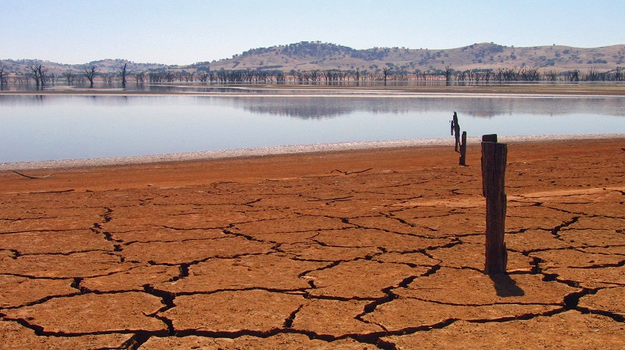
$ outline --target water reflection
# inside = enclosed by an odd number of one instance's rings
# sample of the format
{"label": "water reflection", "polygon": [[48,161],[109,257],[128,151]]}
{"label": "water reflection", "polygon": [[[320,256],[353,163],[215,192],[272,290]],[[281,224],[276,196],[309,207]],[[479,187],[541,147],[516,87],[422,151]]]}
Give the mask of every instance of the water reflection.
{"label": "water reflection", "polygon": [[23,91],[60,91],[85,90],[89,91],[90,89],[105,90],[109,92],[123,91],[130,92],[167,92],[178,93],[182,92],[191,93],[239,93],[243,92],[247,94],[282,94],[286,91],[282,89],[258,89],[246,87],[230,86],[193,85],[177,84],[139,84],[127,83],[125,87],[120,83],[116,82],[107,83],[105,82],[95,82],[93,89],[88,82],[70,85],[62,84],[47,84],[43,87],[38,87],[33,83],[11,84],[5,84],[0,87],[0,91],[16,92]]}
{"label": "water reflection", "polygon": [[510,135],[625,133],[625,97],[471,97],[447,96],[441,97],[283,96],[130,96],[20,95],[0,95],[0,162],[7,162],[143,155],[285,145],[407,139],[449,138],[449,120],[454,110],[458,112],[462,128],[472,136],[491,133]]}
{"label": "water reflection", "polygon": [[208,108],[219,106],[239,109],[254,114],[260,114],[307,119],[336,118],[358,112],[377,114],[436,113],[457,111],[466,117],[490,118],[518,114],[553,116],[572,114],[586,114],[625,117],[625,98],[621,97],[446,97],[331,97],[318,96],[298,97],[286,97],[272,96],[268,97],[214,96],[130,96],[108,95],[75,96],[69,95],[60,96],[40,95],[0,95],[0,107],[67,106],[68,110],[81,106],[127,106],[140,112],[142,106],[151,105],[178,106],[183,109],[187,106],[204,106]]}
{"label": "water reflection", "polygon": [[175,105],[187,105],[187,100],[193,100],[192,105],[204,105],[209,107],[215,105],[226,106],[239,109],[255,114],[261,114],[308,119],[336,118],[356,112],[365,112],[375,114],[389,114],[444,112],[458,111],[466,116],[485,118],[517,114],[526,114],[552,116],[585,113],[609,116],[625,117],[625,98],[613,96],[594,97],[465,97],[360,97],[292,96],[288,97],[278,96],[256,97],[238,96],[139,96],[100,95],[84,96],[14,95],[0,95],[0,106],[22,106],[65,105],[69,107],[86,103],[96,106],[140,106],[148,104]]}
{"label": "water reflection", "polygon": [[465,116],[488,118],[499,116],[517,114],[527,114],[553,116],[570,114],[587,113],[611,116],[625,116],[624,98],[614,97],[570,98],[555,97],[539,98],[506,97],[488,98],[473,97],[469,98],[442,97],[430,98],[425,97],[413,98],[400,97],[392,98],[319,97],[301,98],[279,98],[275,97],[261,98],[238,97],[222,102],[253,113],[266,114],[307,119],[333,118],[357,112],[366,112],[375,114],[388,113],[396,114],[418,112],[418,113],[459,111]]}
{"label": "water reflection", "polygon": [[66,96],[44,95],[0,95],[0,107],[39,107],[65,105],[70,110],[80,105],[108,106],[129,105],[141,102],[136,97],[128,96],[102,96],[96,95],[80,96],[64,95]]}

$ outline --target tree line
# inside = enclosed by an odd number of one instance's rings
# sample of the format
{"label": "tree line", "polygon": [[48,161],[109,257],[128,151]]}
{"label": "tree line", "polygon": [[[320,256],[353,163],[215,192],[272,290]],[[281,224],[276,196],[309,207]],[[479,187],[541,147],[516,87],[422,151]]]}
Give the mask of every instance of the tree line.
{"label": "tree line", "polygon": [[621,67],[607,71],[600,71],[594,68],[583,71],[577,69],[565,71],[547,70],[532,67],[489,69],[455,70],[448,66],[442,70],[416,70],[411,72],[396,69],[391,65],[374,71],[364,70],[323,70],[291,71],[248,69],[217,70],[199,69],[192,71],[181,69],[163,69],[147,71],[130,72],[125,63],[114,72],[99,72],[95,66],[87,66],[81,71],[69,70],[59,75],[51,73],[41,65],[28,66],[28,72],[20,74],[9,74],[4,67],[0,67],[0,85],[15,84],[35,84],[36,88],[41,89],[50,84],[62,84],[94,87],[97,81],[110,84],[116,83],[125,88],[128,82],[132,80],[136,84],[175,83],[226,84],[291,84],[314,85],[333,85],[377,83],[385,85],[389,83],[431,82],[452,84],[488,84],[518,82],[562,82],[625,81],[625,69]]}

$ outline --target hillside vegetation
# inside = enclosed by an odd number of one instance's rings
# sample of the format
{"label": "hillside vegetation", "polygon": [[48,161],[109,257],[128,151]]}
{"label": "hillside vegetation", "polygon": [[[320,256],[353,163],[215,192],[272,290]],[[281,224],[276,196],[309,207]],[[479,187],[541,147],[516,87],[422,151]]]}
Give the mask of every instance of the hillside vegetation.
{"label": "hillside vegetation", "polygon": [[285,81],[304,82],[357,81],[390,80],[401,81],[419,79],[436,79],[464,81],[563,80],[573,81],[584,80],[625,80],[625,44],[594,48],[579,48],[557,45],[529,47],[504,46],[491,43],[480,43],[458,48],[442,49],[375,48],[360,50],[340,45],[318,42],[302,42],[293,44],[251,49],[227,59],[181,66],[152,63],[137,63],[122,59],[93,61],[78,66],[39,60],[0,60],[0,83],[5,84],[12,82],[21,83],[36,80],[37,86],[65,80],[68,84],[83,81],[87,71],[97,72],[97,79],[109,82],[119,79],[119,75],[137,82],[216,82],[220,83],[241,82],[256,82],[261,83]]}
{"label": "hillside vegetation", "polygon": [[405,72],[442,70],[448,67],[458,71],[477,69],[495,69],[502,68],[515,69],[526,67],[553,69],[560,71],[578,69],[583,70],[592,67],[599,70],[610,70],[620,66],[625,66],[625,45],[618,45],[596,48],[578,48],[567,46],[510,47],[489,43],[475,44],[459,48],[438,50],[398,48],[376,48],[361,50],[339,45],[316,42],[302,42],[294,44],[264,48],[252,49],[234,57],[209,63],[210,69],[276,69],[284,71],[299,70],[326,70],[330,69],[379,71],[386,67]]}

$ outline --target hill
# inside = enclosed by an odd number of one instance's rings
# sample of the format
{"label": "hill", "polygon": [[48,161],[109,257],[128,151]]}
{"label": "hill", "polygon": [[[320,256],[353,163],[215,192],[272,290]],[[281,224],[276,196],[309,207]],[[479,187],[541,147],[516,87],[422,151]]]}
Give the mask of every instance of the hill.
{"label": "hill", "polygon": [[47,69],[48,74],[53,74],[60,75],[69,71],[76,73],[80,73],[89,67],[96,67],[96,70],[101,73],[117,73],[121,67],[125,64],[130,72],[144,72],[153,70],[166,69],[170,66],[164,64],[152,63],[136,63],[131,61],[120,59],[106,59],[89,62],[82,64],[65,64],[35,59],[27,59],[13,60],[9,59],[7,60],[0,60],[0,67],[4,67],[5,73],[24,74],[30,74],[31,72],[29,67],[41,65]]}
{"label": "hill", "polygon": [[386,67],[405,72],[444,70],[447,66],[458,71],[478,69],[518,68],[527,67],[550,69],[558,71],[593,68],[599,70],[611,70],[625,65],[625,45],[618,45],[595,48],[579,48],[558,45],[530,47],[503,46],[492,43],[480,43],[459,48],[435,50],[425,49],[391,48],[375,48],[359,50],[340,45],[317,42],[302,42],[294,44],[249,50],[231,58],[209,63],[210,70],[228,69],[272,69],[284,71],[299,70],[365,70],[374,72]]}
{"label": "hill", "polygon": [[46,74],[60,76],[69,72],[83,73],[86,68],[94,66],[99,74],[116,74],[125,63],[130,73],[142,73],[172,71],[192,73],[225,70],[266,70],[287,72],[325,70],[381,72],[384,68],[389,69],[395,74],[439,71],[450,68],[456,71],[496,69],[520,69],[526,67],[536,68],[546,71],[559,72],[575,70],[585,71],[589,70],[608,71],[625,66],[625,44],[594,48],[580,48],[559,45],[528,47],[503,46],[492,43],[480,43],[458,48],[444,49],[373,48],[360,50],[340,45],[315,41],[252,49],[236,55],[231,58],[208,62],[200,62],[186,66],[174,66],[155,63],[137,63],[121,59],[110,59],[95,61],[77,65],[71,65],[40,60],[0,60],[0,68],[4,68],[4,74],[26,76],[32,73],[29,67],[41,65],[47,69]]}

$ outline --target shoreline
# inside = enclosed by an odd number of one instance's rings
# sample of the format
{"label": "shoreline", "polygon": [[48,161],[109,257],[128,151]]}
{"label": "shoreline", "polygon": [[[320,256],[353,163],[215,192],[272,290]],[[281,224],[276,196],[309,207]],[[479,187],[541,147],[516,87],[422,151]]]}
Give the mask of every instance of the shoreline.
{"label": "shoreline", "polygon": [[[570,84],[512,84],[473,86],[410,86],[366,87],[286,85],[207,85],[159,84],[179,91],[132,91],[120,89],[104,88],[89,89],[58,86],[39,91],[0,91],[0,96],[88,96],[117,97],[128,96],[139,97],[162,96],[173,96],[235,98],[242,97],[261,98],[318,97],[355,98],[411,98],[428,97],[451,98],[477,98],[481,97],[496,98],[622,98],[625,94],[625,84]],[[166,162],[196,161],[231,158],[260,157],[278,155],[305,154],[319,152],[334,152],[356,150],[419,147],[453,146],[453,137],[437,139],[414,139],[379,141],[366,141],[320,144],[271,146],[252,148],[234,149],[112,157],[11,162],[0,162],[0,171],[73,168],[161,163]],[[616,134],[587,134],[512,136],[500,136],[501,142],[531,142],[557,140],[571,140],[625,138],[625,132]],[[237,92],[183,91],[187,88],[225,89],[238,90]],[[480,136],[468,137],[468,145],[480,143]]]}
{"label": "shoreline", "polygon": [[592,94],[588,93],[581,94],[560,92],[561,93],[499,92],[443,92],[429,91],[415,92],[393,91],[376,92],[372,91],[322,92],[318,90],[310,93],[258,93],[254,94],[243,92],[239,93],[225,92],[157,92],[141,91],[123,92],[101,91],[91,92],[87,91],[71,92],[30,92],[0,93],[0,96],[38,96],[97,97],[203,97],[226,98],[342,98],[391,98],[395,99],[418,98],[507,98],[511,99],[554,98],[564,99],[603,98],[623,98],[625,94],[596,93]]}
{"label": "shoreline", "polygon": [[[0,163],[0,172],[11,171],[32,170],[90,168],[108,166],[143,165],[149,164],[236,159],[273,156],[338,152],[358,151],[403,148],[453,147],[455,141],[451,138],[417,139],[394,140],[384,141],[370,141],[335,143],[298,145],[289,145],[223,150],[203,151],[179,153],[155,154],[151,155],[93,158],[70,159],[39,161],[11,162]],[[503,143],[549,142],[556,141],[625,139],[625,133],[618,134],[580,134],[558,135],[512,136],[499,135],[499,141]],[[467,145],[478,145],[481,141],[481,136],[467,137]]]}
{"label": "shoreline", "polygon": [[[420,95],[448,95],[457,97],[463,95],[500,96],[507,96],[542,97],[555,96],[561,97],[569,95],[573,97],[587,96],[591,97],[608,96],[625,96],[625,84],[613,83],[550,83],[538,84],[506,83],[487,85],[450,86],[442,85],[374,86],[335,86],[317,85],[243,84],[209,85],[159,84],[151,85],[176,89],[178,91],[156,91],[126,90],[119,88],[77,88],[70,86],[55,86],[42,90],[29,90],[0,91],[0,96],[21,95],[54,95],[101,96],[213,96],[234,97],[275,96],[286,97],[285,92],[291,92],[295,96],[339,96],[343,97],[350,96],[418,97]],[[240,92],[185,91],[185,89],[225,89],[240,90]],[[249,94],[252,89],[255,94]],[[266,93],[257,93],[262,90]]]}

